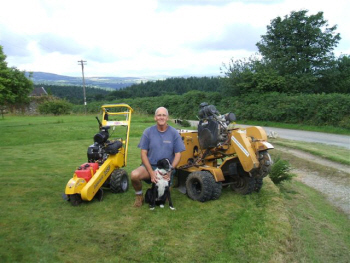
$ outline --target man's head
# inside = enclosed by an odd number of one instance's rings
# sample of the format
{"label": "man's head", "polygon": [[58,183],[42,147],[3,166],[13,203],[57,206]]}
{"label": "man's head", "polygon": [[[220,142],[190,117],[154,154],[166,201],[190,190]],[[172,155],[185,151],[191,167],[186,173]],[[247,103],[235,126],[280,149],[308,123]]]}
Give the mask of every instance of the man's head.
{"label": "man's head", "polygon": [[168,110],[164,107],[161,107],[157,108],[155,112],[155,115],[156,117],[159,112],[160,111],[165,112],[165,113],[168,117]]}
{"label": "man's head", "polygon": [[157,123],[158,126],[166,126],[168,119],[168,110],[164,107],[158,107],[155,112],[155,116],[154,118]]}

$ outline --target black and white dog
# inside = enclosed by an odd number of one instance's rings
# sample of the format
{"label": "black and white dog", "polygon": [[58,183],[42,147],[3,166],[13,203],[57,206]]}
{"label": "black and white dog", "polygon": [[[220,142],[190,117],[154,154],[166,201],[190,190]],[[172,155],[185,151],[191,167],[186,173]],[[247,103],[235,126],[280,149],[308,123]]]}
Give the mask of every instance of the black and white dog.
{"label": "black and white dog", "polygon": [[171,210],[175,210],[172,203],[169,186],[170,182],[170,181],[165,180],[163,177],[172,170],[172,166],[169,160],[170,159],[165,158],[158,161],[156,170],[155,170],[157,178],[157,183],[152,183],[152,186],[146,191],[145,200],[146,203],[149,203],[150,210],[154,210],[156,205],[158,205],[162,208],[164,208],[164,205],[167,199],[169,200],[169,206]]}

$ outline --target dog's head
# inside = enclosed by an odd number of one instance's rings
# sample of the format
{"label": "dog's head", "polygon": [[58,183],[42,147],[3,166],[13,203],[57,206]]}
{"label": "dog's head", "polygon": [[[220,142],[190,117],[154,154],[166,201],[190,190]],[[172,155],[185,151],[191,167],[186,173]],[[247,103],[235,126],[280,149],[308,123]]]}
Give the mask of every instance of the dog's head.
{"label": "dog's head", "polygon": [[162,159],[157,162],[157,168],[161,170],[165,170],[166,172],[170,172],[172,168],[172,166],[169,159],[165,158]]}

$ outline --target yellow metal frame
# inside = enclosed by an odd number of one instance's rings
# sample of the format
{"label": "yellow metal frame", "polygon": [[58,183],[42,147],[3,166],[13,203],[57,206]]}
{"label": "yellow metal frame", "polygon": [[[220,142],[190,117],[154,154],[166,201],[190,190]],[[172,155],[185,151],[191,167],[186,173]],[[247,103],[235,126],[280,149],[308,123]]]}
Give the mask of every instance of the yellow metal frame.
{"label": "yellow metal frame", "polygon": [[[123,166],[126,166],[127,162],[128,144],[129,140],[129,136],[131,119],[131,114],[134,110],[127,104],[119,103],[121,104],[110,104],[102,105],[101,108],[103,112],[102,113],[102,126],[111,126],[109,127],[118,126],[126,126],[127,128],[127,132],[125,148],[125,165]],[[105,115],[107,114],[112,116],[115,115],[125,115],[126,117],[125,121],[109,121],[105,120]],[[116,112],[107,112],[108,107],[109,108],[124,108],[128,109],[126,111]]]}

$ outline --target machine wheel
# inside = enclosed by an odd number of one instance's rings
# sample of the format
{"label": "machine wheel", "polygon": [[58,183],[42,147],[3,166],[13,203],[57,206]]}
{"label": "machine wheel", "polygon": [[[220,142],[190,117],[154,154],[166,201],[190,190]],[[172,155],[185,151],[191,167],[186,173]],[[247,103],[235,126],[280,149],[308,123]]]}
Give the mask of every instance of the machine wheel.
{"label": "machine wheel", "polygon": [[126,171],[121,169],[117,169],[113,171],[110,177],[110,188],[112,193],[123,193],[127,191],[128,191],[129,185],[129,180],[128,175]]}
{"label": "machine wheel", "polygon": [[248,172],[247,174],[243,175],[235,176],[234,181],[234,183],[230,185],[232,190],[240,194],[244,195],[251,194],[255,189],[255,178],[249,176]]}
{"label": "machine wheel", "polygon": [[243,195],[250,194],[255,190],[255,178],[251,177],[250,173],[249,173],[245,171],[244,170],[242,166],[238,166],[237,169],[237,175],[231,177],[231,181],[233,182],[230,186],[232,190],[238,193]]}
{"label": "machine wheel", "polygon": [[[214,181],[212,185],[212,195],[211,199],[213,200],[217,200],[221,196],[221,192],[223,187],[222,188],[222,184],[221,182],[217,182],[214,180],[212,181]],[[214,179],[213,176],[212,178]]]}
{"label": "machine wheel", "polygon": [[78,194],[73,194],[69,196],[69,199],[72,206],[77,206],[81,204],[82,202],[81,196]]}
{"label": "machine wheel", "polygon": [[263,178],[255,178],[255,189],[253,189],[257,192],[261,192],[260,191],[263,185]]}
{"label": "machine wheel", "polygon": [[198,171],[190,173],[186,181],[186,185],[187,195],[192,199],[196,201],[204,202],[212,199],[213,188],[213,184],[212,183],[213,177],[211,173],[206,171]]}
{"label": "machine wheel", "polygon": [[244,170],[242,166],[238,166],[237,169],[238,175],[232,177],[233,184],[230,185],[232,190],[240,194],[245,195],[250,194],[254,191],[255,187],[255,178],[250,175],[251,174],[245,171]]}
{"label": "machine wheel", "polygon": [[271,157],[267,151],[266,149],[265,151],[263,151],[259,152],[259,158],[260,166],[258,172],[259,177],[263,178],[264,177],[268,175],[271,170],[271,169],[273,162],[271,158]]}

